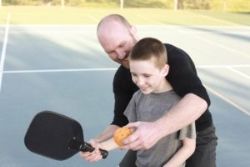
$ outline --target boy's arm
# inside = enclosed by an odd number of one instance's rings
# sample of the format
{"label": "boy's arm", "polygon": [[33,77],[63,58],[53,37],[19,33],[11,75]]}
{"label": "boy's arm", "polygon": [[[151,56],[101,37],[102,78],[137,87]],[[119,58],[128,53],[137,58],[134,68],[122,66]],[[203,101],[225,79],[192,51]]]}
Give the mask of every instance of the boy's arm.
{"label": "boy's arm", "polygon": [[[100,144],[103,143],[103,146],[107,148],[107,151],[109,151],[109,149],[116,148],[112,146],[112,142],[108,141],[112,138],[113,134],[117,128],[119,128],[118,126],[114,125],[109,125],[99,136],[94,139],[90,140],[90,144],[95,148],[95,151],[91,152],[80,152],[80,156],[87,161],[91,162],[95,162],[102,159],[102,157],[99,151],[97,150],[100,148]],[[102,146],[101,145],[101,148],[104,149],[106,148],[102,148]]]}
{"label": "boy's arm", "polygon": [[105,141],[99,143],[94,140],[90,140],[90,144],[95,148],[95,150],[91,152],[81,152],[79,153],[81,157],[87,161],[91,162],[95,162],[101,160],[102,158],[102,157],[101,153],[99,149],[103,149],[107,151],[110,151],[119,147],[118,146],[114,141],[112,136],[110,139],[108,139]]}
{"label": "boy's arm", "polygon": [[182,144],[183,144],[182,146],[176,153],[163,167],[178,167],[184,163],[193,153],[195,149],[196,143],[196,139],[186,138],[182,140]]}
{"label": "boy's arm", "polygon": [[100,148],[105,150],[109,151],[119,148],[119,147],[115,142],[112,136],[111,138],[107,140],[100,143],[99,146]]}

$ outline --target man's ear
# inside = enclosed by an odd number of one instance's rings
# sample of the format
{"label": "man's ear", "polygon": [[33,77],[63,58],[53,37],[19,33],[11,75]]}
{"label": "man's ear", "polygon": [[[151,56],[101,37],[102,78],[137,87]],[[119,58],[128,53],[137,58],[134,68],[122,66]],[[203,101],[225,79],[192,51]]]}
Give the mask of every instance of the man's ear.
{"label": "man's ear", "polygon": [[137,28],[135,26],[131,25],[129,31],[132,36],[137,40],[139,39],[137,32]]}
{"label": "man's ear", "polygon": [[167,76],[169,72],[169,68],[170,68],[168,64],[165,64],[163,68],[162,67],[162,72],[163,76],[167,77],[165,76]]}

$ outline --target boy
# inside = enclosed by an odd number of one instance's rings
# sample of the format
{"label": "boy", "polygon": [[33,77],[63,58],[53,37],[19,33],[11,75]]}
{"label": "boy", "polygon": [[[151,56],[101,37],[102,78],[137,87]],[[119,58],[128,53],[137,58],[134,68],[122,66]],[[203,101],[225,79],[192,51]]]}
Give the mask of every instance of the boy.
{"label": "boy", "polygon": [[[180,98],[173,90],[169,82],[165,78],[167,75],[170,67],[166,64],[167,60],[167,54],[165,46],[158,40],[153,38],[145,38],[137,42],[130,54],[129,59],[129,66],[133,81],[140,89],[134,94],[127,107],[124,113],[130,122],[142,121],[153,122],[160,118],[165,113],[167,107],[169,109],[179,102]],[[185,161],[191,156],[195,149],[195,140],[196,136],[194,123],[186,127],[161,139],[152,147],[150,149],[137,151],[136,160],[136,167],[181,167],[185,166]],[[115,145],[112,138],[108,141],[101,143],[98,147],[108,150],[115,148]]]}

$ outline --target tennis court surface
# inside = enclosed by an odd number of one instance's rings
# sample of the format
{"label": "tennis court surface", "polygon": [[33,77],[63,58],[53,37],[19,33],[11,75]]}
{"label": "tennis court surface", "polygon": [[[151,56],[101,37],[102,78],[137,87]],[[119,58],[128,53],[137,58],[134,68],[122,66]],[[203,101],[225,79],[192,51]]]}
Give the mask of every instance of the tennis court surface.
{"label": "tennis court surface", "polygon": [[[125,152],[119,150],[111,153],[106,160],[91,164],[81,159],[79,155],[65,161],[55,161],[32,153],[25,148],[23,139],[29,124],[36,113],[43,110],[55,111],[76,119],[83,125],[86,141],[100,133],[106,125],[110,123],[113,113],[112,79],[118,65],[109,60],[98,43],[95,31],[97,25],[73,26],[52,25],[48,26],[34,26],[28,25],[16,26],[0,25],[0,34],[1,62],[0,66],[1,78],[0,106],[1,110],[0,115],[0,167],[40,167],[47,166],[60,167],[67,166],[81,167],[85,166],[102,167],[116,167]],[[217,129],[218,140],[217,165],[223,167],[245,167],[250,166],[249,156],[250,146],[248,139],[250,135],[250,58],[250,28],[235,26],[230,27],[202,26],[164,26],[146,25],[144,26],[137,26],[140,37],[156,37],[164,42],[173,44],[183,49],[190,54],[197,67],[199,75],[208,91],[212,102],[210,109]]]}

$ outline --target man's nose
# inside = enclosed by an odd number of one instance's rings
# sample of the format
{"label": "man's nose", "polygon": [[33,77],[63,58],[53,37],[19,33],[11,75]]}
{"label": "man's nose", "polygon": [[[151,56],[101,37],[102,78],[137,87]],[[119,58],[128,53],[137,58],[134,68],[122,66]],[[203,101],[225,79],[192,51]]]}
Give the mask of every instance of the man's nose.
{"label": "man's nose", "polygon": [[118,49],[116,50],[117,58],[120,59],[124,59],[125,55],[125,52],[120,49]]}

